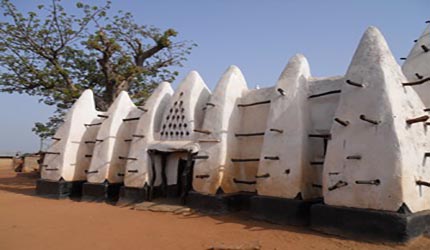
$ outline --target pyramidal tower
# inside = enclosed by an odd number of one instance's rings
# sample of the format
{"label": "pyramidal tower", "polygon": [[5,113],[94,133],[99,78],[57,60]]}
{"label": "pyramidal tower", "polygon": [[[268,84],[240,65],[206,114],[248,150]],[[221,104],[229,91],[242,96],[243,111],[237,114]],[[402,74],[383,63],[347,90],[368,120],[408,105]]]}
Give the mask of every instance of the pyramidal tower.
{"label": "pyramidal tower", "polygon": [[53,142],[47,151],[44,160],[41,171],[41,179],[37,184],[37,193],[41,195],[53,196],[57,198],[66,197],[70,195],[80,195],[80,191],[82,184],[86,179],[85,171],[89,168],[90,160],[84,156],[87,154],[91,154],[95,144],[89,143],[94,140],[100,126],[91,126],[94,124],[98,125],[102,122],[104,115],[96,110],[93,93],[91,90],[85,90],[67,113],[63,123],[52,138]]}
{"label": "pyramidal tower", "polygon": [[[377,28],[371,27],[365,31],[345,75],[328,77],[312,77],[307,59],[299,53],[291,58],[275,85],[269,87],[249,89],[242,73],[237,66],[230,66],[224,73],[212,94],[197,71],[191,71],[180,83],[175,92],[167,82],[160,84],[142,107],[136,107],[126,92],[121,92],[105,114],[96,110],[91,90],[85,91],[66,116],[65,122],[57,131],[42,167],[42,178],[37,185],[37,193],[61,198],[82,190],[84,199],[118,201],[122,205],[162,198],[179,201],[193,208],[214,211],[248,210],[251,217],[279,224],[310,226],[316,230],[343,236],[356,236],[385,241],[404,241],[427,232],[430,227],[430,88],[430,26],[419,38],[402,68],[396,62],[385,40]],[[147,208],[156,204],[151,202],[141,205]]]}
{"label": "pyramidal tower", "polygon": [[128,140],[130,143],[130,149],[128,153],[127,161],[124,180],[124,186],[121,188],[119,204],[128,204],[143,201],[146,197],[146,187],[148,186],[150,174],[151,164],[150,158],[147,152],[149,145],[158,137],[161,132],[161,122],[163,113],[166,109],[174,92],[169,83],[167,82],[163,82],[156,88],[152,94],[146,101],[142,109],[144,112],[137,123],[135,131]]}
{"label": "pyramidal tower", "polygon": [[147,186],[147,196],[150,200],[159,196],[179,196],[184,199],[191,187],[192,175],[192,158],[199,150],[199,145],[195,141],[199,134],[200,134],[205,112],[204,108],[211,95],[210,91],[197,71],[191,71],[181,82],[164,109],[161,121],[158,125],[156,134],[153,140],[148,142],[147,147],[147,152],[149,159],[148,164],[142,165],[141,168],[146,174],[143,184]]}
{"label": "pyramidal tower", "polygon": [[430,107],[430,47],[430,23],[419,38],[415,40],[415,44],[411,50],[402,67],[403,72],[409,81],[411,85],[416,91],[420,97],[427,108]]}
{"label": "pyramidal tower", "polygon": [[[429,179],[430,175],[424,175],[427,162],[423,161],[425,152],[429,149],[427,145],[428,138],[424,122],[429,118],[424,111],[424,106],[415,92],[411,87],[402,85],[408,81],[403,75],[381,33],[375,27],[370,27],[365,33],[355,54],[345,77],[346,83],[342,89],[341,99],[335,115],[336,119],[331,132],[332,138],[328,146],[324,169],[324,195],[326,204],[333,205],[383,210],[396,211],[405,203],[414,212],[430,208],[430,204],[426,205],[426,199],[430,199],[430,190],[421,191],[413,179]],[[408,202],[414,199],[421,202]]]}
{"label": "pyramidal tower", "polygon": [[131,136],[140,117],[143,112],[136,107],[125,90],[121,91],[107,112],[107,117],[101,126],[97,134],[96,143],[93,153],[85,156],[91,159],[91,163],[87,173],[87,182],[83,186],[83,194],[85,198],[90,200],[105,199],[110,189],[118,189],[122,185],[128,152],[131,143],[128,140]]}
{"label": "pyramidal tower", "polygon": [[257,177],[257,190],[259,195],[287,198],[293,199],[299,195],[307,197],[319,196],[320,190],[312,187],[312,175],[315,174],[311,170],[309,155],[309,143],[308,136],[311,125],[308,101],[308,89],[307,80],[310,75],[310,71],[308,63],[304,56],[300,55],[296,55],[291,59],[281,75],[276,86],[275,90],[278,94],[271,102],[260,160]]}
{"label": "pyramidal tower", "polygon": [[407,84],[407,80],[393,56],[385,40],[379,30],[371,26],[364,34],[356,51],[346,75],[338,107],[336,111],[324,164],[323,179],[323,191],[324,201],[328,206],[319,205],[313,208],[313,227],[329,231],[334,227],[340,231],[349,229],[362,230],[371,224],[363,223],[363,218],[375,216],[375,212],[388,221],[386,225],[382,222],[377,225],[387,232],[399,225],[395,223],[406,219],[401,214],[418,212],[430,208],[430,190],[427,185],[430,179],[429,162],[426,158],[429,150],[429,139],[425,123],[429,117],[424,111],[424,106],[416,92]]}
{"label": "pyramidal tower", "polygon": [[222,76],[205,108],[206,112],[198,140],[200,147],[199,153],[195,158],[193,186],[194,190],[207,195],[212,195],[216,194],[221,185],[225,172],[229,172],[230,160],[233,151],[237,148],[238,144],[234,134],[240,121],[239,109],[236,105],[237,100],[248,90],[245,78],[239,68],[235,66],[230,66]]}

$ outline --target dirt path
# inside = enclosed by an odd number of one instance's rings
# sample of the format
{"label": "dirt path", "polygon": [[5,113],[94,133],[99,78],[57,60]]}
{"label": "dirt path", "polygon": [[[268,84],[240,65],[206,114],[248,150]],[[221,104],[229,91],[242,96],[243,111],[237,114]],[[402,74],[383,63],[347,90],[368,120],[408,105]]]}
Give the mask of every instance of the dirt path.
{"label": "dirt path", "polygon": [[239,247],[251,249],[259,246],[263,249],[325,249],[329,250],[344,249],[430,249],[430,238],[420,238],[404,246],[381,245],[352,241],[316,233],[309,230],[295,227],[283,227],[261,222],[250,220],[236,216],[178,215],[145,211],[138,211],[127,208],[121,208],[101,203],[78,202],[69,200],[53,200],[41,198],[34,195],[34,185],[35,179],[25,175],[17,175],[9,170],[0,170],[0,249],[129,249],[197,249],[201,250],[216,247]]}

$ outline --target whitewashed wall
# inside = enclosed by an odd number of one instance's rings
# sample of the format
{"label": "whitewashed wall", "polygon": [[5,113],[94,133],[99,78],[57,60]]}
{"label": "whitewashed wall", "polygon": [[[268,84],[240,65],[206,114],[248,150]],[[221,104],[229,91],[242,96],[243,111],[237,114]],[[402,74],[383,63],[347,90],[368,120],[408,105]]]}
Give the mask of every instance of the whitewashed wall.
{"label": "whitewashed wall", "polygon": [[[237,192],[241,191],[252,192],[256,191],[255,177],[258,171],[259,159],[264,136],[246,136],[242,137],[236,136],[231,140],[235,140],[236,147],[232,147],[230,154],[231,158],[227,160],[226,166],[221,186],[224,192],[229,193]],[[266,129],[266,122],[270,107],[270,103],[250,106],[237,106],[240,105],[246,105],[261,102],[270,101],[275,94],[273,88],[254,89],[245,91],[242,97],[238,99],[236,105],[239,111],[236,119],[239,119],[239,124],[232,132],[235,134],[264,133]],[[234,160],[243,160],[246,159],[257,159],[257,161],[241,162],[234,162]],[[239,183],[241,182],[248,182],[253,184]]]}
{"label": "whitewashed wall", "polygon": [[[93,94],[91,90],[86,90],[74,104],[67,114],[65,118],[64,122],[56,132],[52,144],[47,151],[48,153],[45,157],[41,174],[42,179],[57,181],[62,178],[67,181],[71,181],[86,180],[85,171],[89,166],[89,161],[84,155],[92,153],[93,145],[87,141],[93,141],[98,130],[99,126],[84,126],[90,124],[98,123],[103,120],[97,116],[102,113],[96,111]],[[57,154],[49,154],[51,153],[59,153]]]}
{"label": "whitewashed wall", "polygon": [[[430,50],[430,25],[428,25],[422,35],[418,37],[416,43],[415,43],[402,67],[403,71],[409,82],[416,82],[430,77],[430,51],[426,52],[422,46],[424,46]],[[412,86],[416,91],[428,109],[430,106],[430,80],[422,84]]]}
{"label": "whitewashed wall", "polygon": [[417,185],[416,180],[430,180],[429,162],[425,160],[424,153],[429,151],[427,129],[423,122],[407,125],[406,120],[426,115],[423,111],[424,106],[415,92],[411,87],[404,87],[401,83],[406,81],[406,77],[402,73],[382,35],[376,28],[370,27],[364,34],[356,51],[346,75],[345,79],[357,84],[362,84],[362,87],[347,84],[343,84],[341,97],[335,117],[348,122],[347,127],[338,123],[333,125],[331,132],[332,138],[329,142],[324,166],[323,181],[324,202],[329,205],[396,211],[405,203],[414,213],[429,208],[430,190],[426,187]]}
{"label": "whitewashed wall", "polygon": [[91,183],[102,183],[106,180],[110,183],[119,183],[123,181],[123,177],[126,161],[120,158],[128,155],[128,153],[130,142],[126,142],[125,140],[131,138],[131,136],[136,127],[137,121],[130,121],[126,122],[122,119],[140,117],[142,111],[138,110],[126,92],[122,91],[118,96],[110,107],[106,114],[108,116],[103,123],[100,128],[97,135],[97,142],[92,154],[90,167],[87,173],[87,180]]}
{"label": "whitewashed wall", "polygon": [[155,138],[158,137],[161,132],[161,124],[162,116],[166,109],[174,92],[169,83],[163,81],[155,90],[145,103],[143,109],[147,110],[141,117],[131,138],[132,138],[130,150],[127,156],[132,159],[127,161],[124,185],[130,187],[143,188],[145,184],[149,182],[149,176],[151,168],[151,162],[147,151],[149,144],[154,142]]}
{"label": "whitewashed wall", "polygon": [[310,183],[311,179],[309,152],[309,141],[307,137],[310,129],[310,116],[308,98],[308,89],[307,80],[310,75],[310,70],[307,60],[301,55],[297,55],[291,58],[281,75],[276,86],[272,91],[272,95],[270,109],[265,127],[264,143],[260,155],[260,162],[258,170],[257,186],[258,194],[262,195],[287,198],[294,198],[299,194],[307,198],[319,190],[314,191]]}
{"label": "whitewashed wall", "polygon": [[[201,77],[196,71],[191,71],[179,85],[165,109],[160,127],[154,141],[148,143],[148,149],[166,152],[174,152],[183,151],[198,152],[199,146],[195,141],[198,137],[194,130],[201,127],[203,122],[205,105],[209,100],[211,93]],[[182,153],[174,153],[169,155],[166,170],[168,185],[173,185],[177,183],[177,170],[179,159],[186,159],[186,154]],[[157,174],[161,173],[161,164],[160,157],[156,156],[156,168]],[[161,183],[161,178],[158,176],[155,183],[156,186]],[[149,179],[152,179],[152,171],[147,170],[150,174]],[[151,168],[148,164],[147,168]]]}
{"label": "whitewashed wall", "polygon": [[239,147],[238,142],[233,134],[239,129],[240,121],[240,110],[237,106],[238,99],[248,90],[246,82],[239,68],[235,66],[230,66],[221,78],[216,87],[214,92],[209,101],[205,106],[206,112],[201,130],[210,132],[207,134],[199,134],[197,141],[201,147],[198,156],[208,156],[208,159],[196,159],[194,170],[193,189],[204,194],[215,194],[220,186],[225,172],[229,171],[225,169],[232,166],[229,161],[232,157],[232,152]]}

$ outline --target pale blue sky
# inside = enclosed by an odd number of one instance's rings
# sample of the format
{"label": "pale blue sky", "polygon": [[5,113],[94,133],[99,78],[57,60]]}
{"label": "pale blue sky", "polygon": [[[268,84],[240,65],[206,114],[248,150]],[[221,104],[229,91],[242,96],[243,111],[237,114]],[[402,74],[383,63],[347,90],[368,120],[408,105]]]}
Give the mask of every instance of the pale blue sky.
{"label": "pale blue sky", "polygon": [[[430,0],[387,0],[383,1],[367,0],[354,1],[338,0],[315,1],[303,0],[288,1],[283,0],[146,0],[114,0],[111,14],[120,9],[132,12],[138,23],[155,25],[161,28],[175,28],[184,40],[192,40],[199,45],[193,52],[184,68],[180,68],[180,78],[173,84],[174,88],[180,79],[189,71],[195,69],[200,73],[209,87],[213,89],[220,76],[230,64],[238,65],[246,77],[249,87],[273,85],[290,57],[297,53],[302,53],[308,58],[313,76],[328,76],[344,74],[362,34],[368,26],[376,26],[382,31],[396,58],[406,56],[413,45],[413,40],[417,38],[425,27],[425,21],[430,19]],[[23,95],[13,95],[0,93],[0,152],[37,151],[39,146],[38,138],[31,132],[34,122],[46,120],[53,112],[51,108],[37,102],[37,98]],[[11,0],[22,10],[34,10],[36,5],[50,1],[34,0]],[[66,6],[72,7],[76,1],[63,0]],[[100,1],[86,1],[93,4]]]}

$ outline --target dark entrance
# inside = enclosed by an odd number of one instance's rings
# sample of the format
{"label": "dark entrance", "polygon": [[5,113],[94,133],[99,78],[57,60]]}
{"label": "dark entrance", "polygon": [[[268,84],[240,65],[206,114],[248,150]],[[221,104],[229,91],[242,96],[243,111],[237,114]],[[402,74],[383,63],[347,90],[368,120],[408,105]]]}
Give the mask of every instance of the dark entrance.
{"label": "dark entrance", "polygon": [[[150,182],[148,199],[151,200],[156,196],[167,197],[180,197],[182,202],[185,203],[188,192],[192,189],[193,169],[194,163],[193,156],[197,153],[193,153],[186,151],[187,155],[187,160],[179,159],[177,169],[177,180],[176,185],[170,186],[167,185],[167,177],[166,172],[167,164],[167,160],[170,155],[174,153],[184,153],[184,151],[174,152],[165,152],[156,150],[148,151],[151,159],[152,176],[153,176]],[[161,187],[154,187],[155,182],[157,174],[157,170],[155,165],[154,156],[158,154],[161,158]]]}
{"label": "dark entrance", "polygon": [[190,166],[188,170],[187,167],[187,160],[181,159],[180,158],[178,163],[177,184],[177,188],[178,186],[177,192],[177,196],[180,197],[185,194],[185,195],[192,189],[193,169],[194,165],[194,161],[192,161]]}

